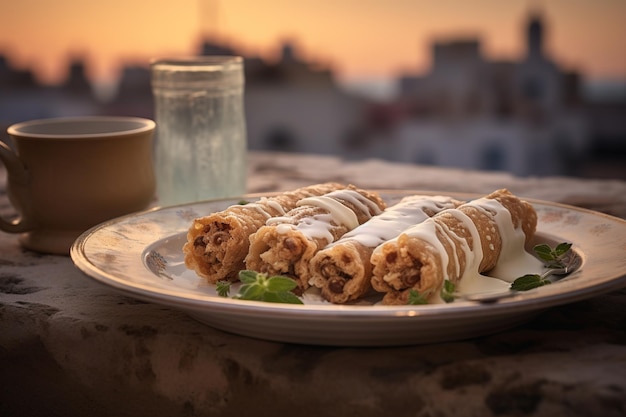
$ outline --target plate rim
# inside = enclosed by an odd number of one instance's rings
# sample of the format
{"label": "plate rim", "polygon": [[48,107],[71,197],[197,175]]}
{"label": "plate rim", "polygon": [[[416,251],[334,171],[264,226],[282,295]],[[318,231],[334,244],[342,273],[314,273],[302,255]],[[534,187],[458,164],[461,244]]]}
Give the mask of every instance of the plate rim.
{"label": "plate rim", "polygon": [[[85,251],[85,245],[102,231],[130,220],[197,206],[206,206],[230,203],[243,199],[254,199],[279,194],[279,191],[270,193],[252,193],[237,197],[206,200],[169,206],[159,206],[115,218],[96,225],[79,236],[70,249],[70,256],[76,267],[89,278],[133,297],[186,310],[198,312],[248,315],[252,312],[266,316],[279,316],[283,320],[308,318],[336,318],[349,321],[375,318],[385,320],[401,317],[415,319],[425,317],[432,320],[443,319],[462,314],[470,314],[478,316],[496,313],[523,312],[547,308],[595,296],[626,285],[625,271],[620,272],[614,276],[599,283],[563,292],[548,291],[543,287],[543,294],[537,291],[520,294],[493,304],[482,304],[474,302],[462,302],[458,300],[451,304],[392,306],[376,305],[372,306],[327,304],[308,304],[303,305],[279,304],[211,296],[205,294],[201,297],[188,297],[138,286],[115,277],[92,262]],[[561,203],[522,197],[523,199],[536,206],[553,207],[602,219],[626,228],[626,220],[605,213]],[[460,192],[405,189],[372,189],[380,194],[401,196],[414,194],[433,195],[446,195],[466,199],[481,198],[483,194]],[[184,228],[177,232],[153,239],[151,243],[187,232]],[[147,270],[144,260],[145,246],[141,251],[137,260]],[[583,263],[582,272],[589,259],[582,251]]]}

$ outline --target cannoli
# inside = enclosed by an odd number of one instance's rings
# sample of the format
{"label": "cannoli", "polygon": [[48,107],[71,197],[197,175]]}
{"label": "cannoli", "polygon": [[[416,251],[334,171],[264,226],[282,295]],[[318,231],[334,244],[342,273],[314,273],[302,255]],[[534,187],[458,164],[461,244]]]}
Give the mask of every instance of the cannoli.
{"label": "cannoli", "polygon": [[198,218],[194,220],[188,231],[187,240],[183,247],[184,259],[187,268],[194,270],[197,274],[212,283],[222,280],[236,280],[238,272],[244,268],[244,259],[248,252],[249,244],[249,236],[255,232],[270,218],[283,215],[295,207],[297,202],[303,198],[326,194],[334,190],[342,189],[347,186],[337,183],[324,183],[301,188],[271,197],[263,198],[255,202],[243,205],[233,205],[222,211]]}
{"label": "cannoli", "polygon": [[519,199],[507,190],[499,190],[487,196],[464,204],[455,209],[445,210],[419,224],[408,229],[397,237],[377,247],[372,254],[373,274],[371,282],[375,290],[384,293],[383,304],[407,304],[411,291],[415,291],[430,302],[436,302],[446,279],[456,285],[495,268],[500,258],[513,258],[517,252],[526,254],[523,246],[535,233],[537,222],[536,212],[529,203]]}
{"label": "cannoli", "polygon": [[246,268],[264,273],[290,276],[296,280],[300,289],[303,290],[309,287],[308,263],[319,249],[338,239],[346,233],[362,224],[385,209],[385,202],[376,194],[352,186],[346,189],[334,191],[323,196],[307,198],[299,201],[296,207],[284,216],[271,218],[257,232],[250,236],[250,248],[246,260]]}
{"label": "cannoli", "polygon": [[333,303],[344,303],[358,299],[371,291],[371,275],[372,267],[370,258],[374,248],[387,241],[396,237],[407,228],[419,223],[443,210],[459,206],[462,202],[446,196],[430,196],[416,195],[403,198],[398,204],[387,208],[384,212],[346,234],[337,241],[328,245],[314,256],[310,264],[310,284],[321,289],[321,294],[324,299]]}

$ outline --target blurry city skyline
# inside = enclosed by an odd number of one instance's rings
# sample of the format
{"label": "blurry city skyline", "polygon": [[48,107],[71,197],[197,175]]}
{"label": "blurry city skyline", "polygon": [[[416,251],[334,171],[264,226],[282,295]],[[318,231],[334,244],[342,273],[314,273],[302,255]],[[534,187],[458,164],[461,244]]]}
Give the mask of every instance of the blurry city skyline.
{"label": "blurry city skyline", "polygon": [[[255,53],[217,31],[197,29],[198,36],[190,40],[188,52],[168,55],[241,55],[245,57],[246,79],[245,107],[249,149],[337,155],[347,159],[381,158],[395,161],[486,170],[500,170],[523,176],[570,175],[623,178],[626,153],[626,77],[589,78],[587,63],[579,65],[555,52],[554,34],[561,32],[562,16],[555,16],[535,4],[523,8],[506,30],[514,34],[517,51],[514,57],[493,53],[493,45],[500,37],[488,37],[484,32],[460,32],[457,26],[413,49],[411,60],[424,54],[424,67],[400,67],[383,77],[347,77],[338,64],[310,52],[297,37],[277,39],[269,56]],[[0,127],[28,119],[88,114],[109,114],[153,117],[153,104],[150,84],[149,59],[131,55],[119,62],[108,99],[103,101],[93,60],[89,54],[75,54],[55,62],[64,68],[61,78],[54,83],[43,84],[36,65],[22,66],[8,48],[3,50],[0,43]],[[205,1],[201,21],[215,27],[217,1]],[[618,73],[623,51],[611,51],[623,38],[612,38],[608,49],[596,48],[617,62]],[[378,35],[393,50],[402,49],[400,39]],[[370,53],[387,52],[374,42]],[[615,35],[612,24],[608,24],[606,32]],[[378,94],[371,95],[372,86],[378,87]],[[483,0],[472,4],[488,4]],[[364,84],[371,94],[365,94]]]}
{"label": "blurry city skyline", "polygon": [[623,51],[626,27],[622,22],[626,16],[626,2],[615,0],[584,1],[580,0],[515,0],[506,2],[491,0],[452,0],[440,2],[399,0],[381,1],[310,1],[268,0],[263,2],[204,0],[182,0],[175,2],[135,0],[131,3],[118,0],[95,3],[72,0],[26,0],[19,2],[2,2],[0,14],[11,17],[0,26],[0,52],[19,68],[32,70],[39,82],[51,84],[62,82],[67,76],[67,62],[78,59],[87,63],[87,76],[95,83],[115,83],[125,65],[146,65],[152,57],[194,54],[202,40],[208,37],[250,56],[259,56],[266,60],[279,59],[281,45],[286,41],[294,43],[305,60],[330,68],[339,82],[348,85],[377,81],[384,84],[404,73],[427,72],[431,64],[429,45],[438,40],[461,38],[480,38],[486,56],[495,60],[518,60],[524,52],[524,40],[519,36],[528,13],[535,10],[545,15],[550,25],[546,38],[546,47],[553,58],[564,66],[575,69],[591,82],[622,81],[626,79],[626,55]]}

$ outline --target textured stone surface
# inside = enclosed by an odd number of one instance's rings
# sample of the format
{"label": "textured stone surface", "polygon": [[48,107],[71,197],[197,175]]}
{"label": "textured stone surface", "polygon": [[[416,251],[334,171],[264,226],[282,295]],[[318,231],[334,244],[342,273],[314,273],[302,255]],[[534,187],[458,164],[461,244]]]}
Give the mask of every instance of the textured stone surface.
{"label": "textured stone surface", "polygon": [[[0,416],[214,416],[269,415],[450,416],[625,416],[626,406],[626,289],[545,311],[529,323],[501,333],[465,341],[417,346],[382,348],[340,348],[303,346],[275,343],[228,334],[200,324],[179,311],[130,298],[85,278],[67,257],[41,255],[20,249],[15,236],[0,232]],[[567,178],[516,178],[506,175],[386,164],[378,161],[346,163],[333,158],[256,154],[250,158],[250,192],[276,191],[328,180],[351,182],[363,187],[486,193],[505,186],[520,195],[578,205],[626,218],[626,183],[617,181],[583,181]],[[0,188],[0,212],[10,212],[4,191]]]}

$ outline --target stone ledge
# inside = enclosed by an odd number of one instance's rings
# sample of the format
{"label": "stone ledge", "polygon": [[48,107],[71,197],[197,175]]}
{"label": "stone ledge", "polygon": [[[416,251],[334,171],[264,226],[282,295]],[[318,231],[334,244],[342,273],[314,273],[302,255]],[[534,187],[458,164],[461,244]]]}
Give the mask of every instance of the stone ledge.
{"label": "stone ledge", "polygon": [[[238,416],[252,413],[256,416],[285,415],[313,416],[357,414],[364,417],[384,415],[407,416],[520,416],[623,416],[626,409],[626,336],[624,332],[626,289],[545,311],[529,323],[494,335],[462,341],[420,346],[380,348],[341,348],[302,346],[269,342],[225,333],[200,324],[177,310],[132,299],[85,278],[66,257],[41,255],[21,250],[14,235],[0,233],[0,379],[0,415],[49,416]],[[374,160],[352,163],[324,157],[252,153],[250,160],[250,192],[284,190],[317,182],[334,180],[354,183],[365,188],[403,188],[484,194],[503,186],[522,196],[573,204],[626,217],[626,182],[561,178],[515,178],[503,173],[486,173],[392,164]]]}

